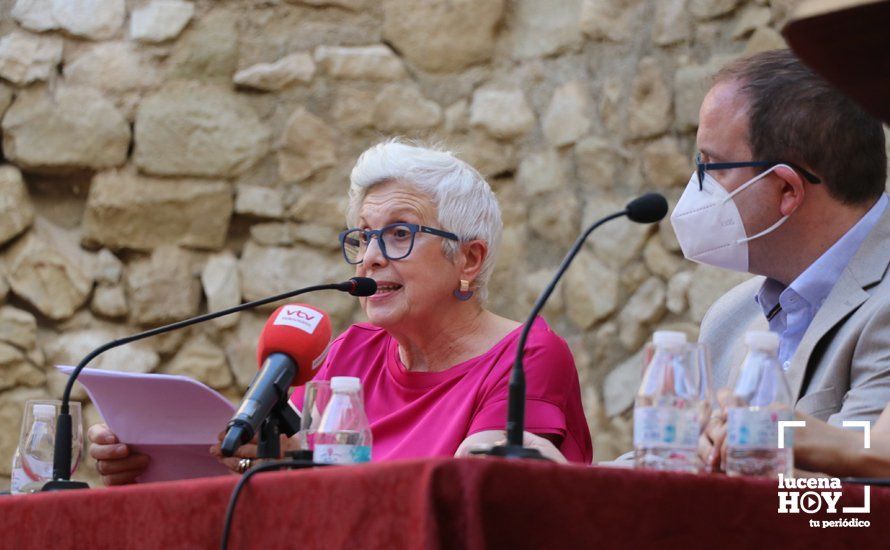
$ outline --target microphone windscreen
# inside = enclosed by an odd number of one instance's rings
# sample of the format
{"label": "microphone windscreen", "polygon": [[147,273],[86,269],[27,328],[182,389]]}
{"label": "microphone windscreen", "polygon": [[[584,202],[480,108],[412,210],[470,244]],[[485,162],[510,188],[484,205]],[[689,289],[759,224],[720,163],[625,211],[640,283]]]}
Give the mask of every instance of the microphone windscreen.
{"label": "microphone windscreen", "polygon": [[665,197],[657,193],[648,193],[631,201],[626,207],[627,217],[632,221],[645,224],[658,222],[664,218],[668,211],[668,205]]}
{"label": "microphone windscreen", "polygon": [[324,358],[332,335],[331,323],[328,314],[317,308],[304,304],[288,304],[280,307],[269,317],[260,336],[257,347],[257,357],[260,368],[271,353],[283,353],[295,361],[298,367],[298,371],[292,385],[299,386],[311,380]]}
{"label": "microphone windscreen", "polygon": [[375,280],[367,277],[353,277],[350,281],[354,283],[348,293],[354,296],[365,297],[370,296],[375,294],[377,290],[377,284]]}

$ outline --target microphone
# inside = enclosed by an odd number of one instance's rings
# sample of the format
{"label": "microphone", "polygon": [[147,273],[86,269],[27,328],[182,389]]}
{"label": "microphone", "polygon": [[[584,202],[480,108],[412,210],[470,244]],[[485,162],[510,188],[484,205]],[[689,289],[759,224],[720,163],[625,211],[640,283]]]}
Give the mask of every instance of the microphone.
{"label": "microphone", "polygon": [[354,296],[361,297],[367,297],[375,294],[377,289],[377,284],[375,280],[367,277],[354,277],[338,285],[338,290],[345,291]]}
{"label": "microphone", "polygon": [[[290,416],[293,411],[287,403],[289,387],[301,385],[310,380],[324,359],[331,336],[331,324],[328,315],[319,309],[303,304],[289,304],[280,307],[269,317],[259,338],[257,355],[260,368],[235,414],[227,425],[227,432],[221,447],[223,456],[232,456],[238,446],[250,441],[278,404],[280,414]],[[288,418],[283,418],[286,433],[291,431],[287,425]],[[266,442],[274,447],[278,446],[277,436],[274,441]]]}
{"label": "microphone", "polygon": [[90,352],[71,373],[64,390],[58,419],[54,450],[53,479],[44,485],[42,491],[83,488],[88,488],[87,483],[70,481],[71,467],[72,423],[69,404],[71,392],[78,375],[92,359],[108,350],[133,342],[245,310],[250,309],[305,293],[320,290],[339,290],[355,296],[369,296],[376,292],[376,281],[363,277],[355,277],[345,282],[312,286],[245,303],[223,310],[206,314],[159,327],[133,335],[108,342]]}
{"label": "microphone", "polygon": [[631,201],[626,207],[627,217],[633,222],[646,224],[658,222],[664,218],[668,210],[668,205],[665,197],[657,193],[648,193]]}
{"label": "microphone", "polygon": [[484,453],[509,458],[527,458],[544,459],[540,452],[523,446],[523,441],[526,388],[523,361],[525,351],[524,347],[533,322],[549,298],[561,278],[591,233],[601,225],[614,219],[625,216],[632,221],[645,224],[658,222],[668,213],[667,201],[661,194],[650,193],[635,199],[626,205],[625,209],[607,216],[595,222],[578,237],[560,265],[551,282],[539,297],[524,325],[519,341],[509,383],[507,430],[507,441],[505,445],[497,446]]}

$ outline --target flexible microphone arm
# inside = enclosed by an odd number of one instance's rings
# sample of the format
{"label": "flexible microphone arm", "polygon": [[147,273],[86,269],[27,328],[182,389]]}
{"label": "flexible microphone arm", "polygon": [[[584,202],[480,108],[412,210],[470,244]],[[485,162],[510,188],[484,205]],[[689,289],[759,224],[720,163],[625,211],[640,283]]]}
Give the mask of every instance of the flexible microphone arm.
{"label": "flexible microphone arm", "polygon": [[614,219],[626,216],[632,221],[639,223],[653,223],[662,219],[667,214],[667,203],[664,197],[655,193],[649,193],[630,202],[624,210],[607,216],[595,222],[579,236],[561,263],[554,278],[538,298],[525,324],[521,333],[509,383],[507,427],[507,441],[505,445],[493,447],[486,454],[511,458],[544,458],[538,450],[524,447],[523,442],[526,390],[523,362],[526,342],[533,323],[536,317],[543,308],[559,281],[580,250],[589,235],[601,225]]}
{"label": "flexible microphone arm", "polygon": [[526,388],[523,361],[525,353],[525,345],[533,323],[535,319],[546,303],[561,278],[583,245],[589,235],[602,224],[612,220],[627,215],[627,210],[610,215],[598,221],[589,227],[582,235],[578,237],[570,250],[561,263],[554,278],[537,300],[530,314],[525,323],[519,340],[517,352],[514,362],[509,383],[508,417],[507,424],[507,446],[523,446],[523,438]]}
{"label": "flexible microphone arm", "polygon": [[72,422],[69,407],[70,396],[75,381],[82,370],[97,356],[111,349],[133,342],[210,320],[302,294],[320,290],[339,290],[357,296],[367,296],[376,293],[376,282],[371,279],[362,277],[355,277],[345,282],[312,286],[290,291],[284,293],[242,304],[223,310],[198,316],[111,341],[96,348],[87,355],[70,374],[63,394],[60,412],[57,422],[53,466],[53,479],[44,486],[43,490],[53,490],[88,487],[86,483],[70,481],[71,470]]}

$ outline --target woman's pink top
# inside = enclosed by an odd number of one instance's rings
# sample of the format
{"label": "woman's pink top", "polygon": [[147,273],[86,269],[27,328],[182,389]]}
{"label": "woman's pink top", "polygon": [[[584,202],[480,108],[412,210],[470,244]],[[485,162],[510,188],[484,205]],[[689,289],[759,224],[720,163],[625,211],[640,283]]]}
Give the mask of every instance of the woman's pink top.
{"label": "woman's pink top", "polygon": [[[327,357],[314,379],[326,380],[336,376],[355,376],[362,382],[366,412],[370,423],[373,437],[372,457],[374,461],[413,457],[452,456],[466,436],[485,430],[504,430],[506,421],[509,376],[522,327],[515,329],[485,353],[440,372],[409,372],[400,360],[397,341],[381,328],[362,322],[350,327],[332,343]],[[568,460],[588,464],[592,462],[593,452],[591,438],[581,402],[580,386],[572,355],[566,343],[539,316],[533,325],[526,343],[525,365],[526,395],[525,430],[537,434],[555,434],[563,438],[559,449]],[[301,386],[292,393],[291,400],[298,410],[302,410],[303,390]]]}

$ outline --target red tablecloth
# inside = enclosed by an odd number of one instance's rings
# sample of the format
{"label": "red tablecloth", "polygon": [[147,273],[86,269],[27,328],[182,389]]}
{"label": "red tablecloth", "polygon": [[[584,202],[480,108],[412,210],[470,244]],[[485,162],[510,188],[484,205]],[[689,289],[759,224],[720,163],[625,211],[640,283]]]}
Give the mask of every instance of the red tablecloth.
{"label": "red tablecloth", "polygon": [[[485,459],[438,459],[261,474],[251,479],[238,504],[230,548],[269,548],[275,546],[312,548],[496,548],[511,546],[525,548],[701,548],[888,548],[890,536],[890,490],[872,487],[870,514],[778,514],[777,483],[771,480],[731,479],[724,476],[702,476]],[[229,477],[62,493],[0,497],[0,545],[9,548],[219,548],[226,505],[237,478]],[[870,521],[870,528],[810,528],[810,520],[835,520],[847,517]],[[861,506],[864,492],[860,486],[845,486],[839,506]]]}

